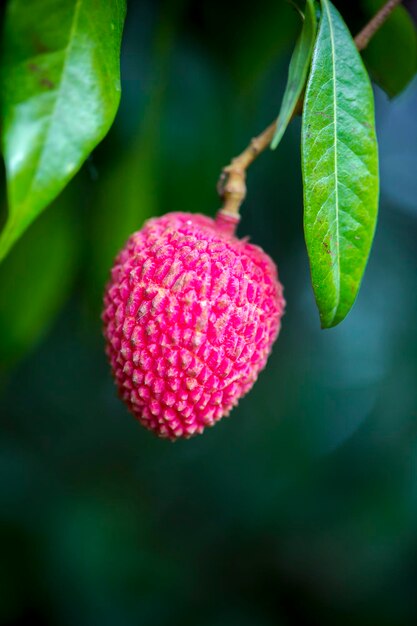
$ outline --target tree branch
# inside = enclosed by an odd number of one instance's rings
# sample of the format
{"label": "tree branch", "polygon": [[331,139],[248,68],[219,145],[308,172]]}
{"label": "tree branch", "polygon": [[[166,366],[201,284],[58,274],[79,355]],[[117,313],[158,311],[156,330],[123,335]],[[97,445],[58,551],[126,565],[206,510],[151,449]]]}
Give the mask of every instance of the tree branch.
{"label": "tree branch", "polygon": [[381,8],[363,29],[358,34],[355,38],[355,43],[359,51],[364,50],[373,36],[386,20],[391,13],[403,0],[388,0]]}
{"label": "tree branch", "polygon": [[[252,139],[248,147],[239,155],[232,160],[228,166],[224,167],[217,185],[217,190],[220,196],[223,200],[223,206],[220,210],[221,214],[239,219],[239,209],[246,196],[246,171],[249,166],[256,158],[262,152],[268,147],[272,140],[275,132],[276,124],[276,119],[272,124],[267,127],[261,134]],[[359,51],[363,50],[368,45],[369,41],[386,20],[393,10],[400,4],[402,0],[388,0],[362,30],[358,34],[355,38],[355,43]],[[298,106],[294,115],[300,112]]]}

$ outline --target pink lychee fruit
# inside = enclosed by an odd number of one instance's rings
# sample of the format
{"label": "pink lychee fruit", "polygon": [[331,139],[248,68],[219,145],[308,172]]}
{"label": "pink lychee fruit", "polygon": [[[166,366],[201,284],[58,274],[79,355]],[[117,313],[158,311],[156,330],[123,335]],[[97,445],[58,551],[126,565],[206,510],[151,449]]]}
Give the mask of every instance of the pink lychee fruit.
{"label": "pink lychee fruit", "polygon": [[198,434],[225,416],[251,388],[265,365],[272,346],[278,334],[285,303],[275,264],[261,248],[239,239],[234,235],[237,219],[220,211],[215,220],[203,215],[175,212],[147,221],[142,229],[134,233],[116,258],[105,293],[103,319],[107,353],[120,396],[140,423],[161,437],[173,440]]}

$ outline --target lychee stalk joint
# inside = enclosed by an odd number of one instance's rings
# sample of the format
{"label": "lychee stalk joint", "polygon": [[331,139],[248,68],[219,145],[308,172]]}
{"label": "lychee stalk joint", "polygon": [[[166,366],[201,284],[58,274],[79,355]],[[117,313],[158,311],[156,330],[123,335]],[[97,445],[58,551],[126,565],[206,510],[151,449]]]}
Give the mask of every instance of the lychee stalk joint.
{"label": "lychee stalk joint", "polygon": [[221,212],[228,215],[239,216],[239,209],[246,196],[246,171],[249,166],[256,158],[270,143],[274,134],[276,122],[274,122],[258,136],[252,139],[247,148],[239,155],[233,159],[229,165],[223,168],[217,187],[217,191],[224,202]]}

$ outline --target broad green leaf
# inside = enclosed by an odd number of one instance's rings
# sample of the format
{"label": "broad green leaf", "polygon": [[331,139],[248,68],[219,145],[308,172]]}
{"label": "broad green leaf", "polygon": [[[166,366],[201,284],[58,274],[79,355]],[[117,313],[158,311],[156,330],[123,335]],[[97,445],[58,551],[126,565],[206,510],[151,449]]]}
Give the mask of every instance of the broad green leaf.
{"label": "broad green leaf", "polygon": [[[398,95],[409,83],[417,71],[417,30],[407,10],[401,6],[397,6],[383,25],[372,38],[367,47],[363,52],[363,58],[374,79],[386,92],[391,97]],[[386,0],[365,0],[365,5],[369,17],[375,14]]]}
{"label": "broad green leaf", "polygon": [[297,42],[290,62],[287,82],[278,118],[274,137],[271,143],[271,148],[275,149],[279,143],[295,111],[296,107],[305,85],[315,40],[317,27],[317,23],[314,0],[307,0],[305,8],[304,22],[301,33]]}
{"label": "broad green leaf", "polygon": [[56,315],[68,294],[73,281],[77,265],[79,236],[75,221],[72,217],[72,196],[65,193],[23,236],[0,267],[0,363],[2,367],[14,362],[36,343]]}
{"label": "broad green leaf", "polygon": [[125,0],[30,0],[11,0],[7,8],[4,32],[4,52],[1,111],[3,122],[3,147],[6,169],[8,193],[8,220],[0,237],[0,259],[4,257],[11,246],[33,220],[61,191],[78,170],[88,155],[107,133],[113,121],[120,99],[119,61],[121,37],[125,11]]}
{"label": "broad green leaf", "polygon": [[379,192],[377,143],[375,134],[373,93],[367,73],[351,36],[339,13],[328,0],[322,0],[322,15],[305,96],[302,129],[302,159],[304,194],[304,228],[314,291],[323,328],[334,326],[344,319],[354,302],[359,288],[371,246],[376,222]]}

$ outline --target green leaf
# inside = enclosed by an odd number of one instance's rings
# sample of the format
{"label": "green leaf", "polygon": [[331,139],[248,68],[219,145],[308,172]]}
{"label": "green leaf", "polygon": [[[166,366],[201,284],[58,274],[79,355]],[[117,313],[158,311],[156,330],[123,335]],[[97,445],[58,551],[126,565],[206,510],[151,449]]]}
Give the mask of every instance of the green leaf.
{"label": "green leaf", "polygon": [[[391,97],[397,96],[407,86],[417,71],[417,32],[414,24],[407,10],[401,6],[397,6],[383,25],[372,38],[367,47],[363,52],[363,58],[374,79],[386,92]],[[386,0],[366,0],[365,5],[369,17],[375,14]]]}
{"label": "green leaf", "polygon": [[0,362],[2,366],[11,364],[19,358],[36,343],[55,317],[66,298],[72,284],[77,266],[79,236],[75,221],[72,217],[72,196],[65,193],[50,210],[44,213],[15,246],[0,268]]}
{"label": "green leaf", "polygon": [[287,82],[277,122],[275,133],[270,148],[275,149],[279,143],[295,111],[306,82],[307,75],[314,46],[317,28],[317,21],[314,3],[314,0],[307,0],[305,10],[304,22],[301,33],[297,42],[290,62]]}
{"label": "green leaf", "polygon": [[3,122],[3,147],[6,169],[9,207],[8,220],[0,237],[0,260],[4,256],[16,240],[41,211],[57,196],[79,169],[88,155],[107,133],[114,119],[120,99],[120,80],[119,61],[121,37],[125,11],[125,0],[32,0],[29,7],[26,0],[11,0],[7,8],[4,33],[3,97],[1,111]]}
{"label": "green leaf", "polygon": [[322,0],[322,15],[305,96],[302,130],[302,159],[304,194],[304,228],[314,291],[323,328],[331,327],[343,320],[354,303],[361,281],[371,246],[376,222],[379,192],[377,143],[375,134],[373,94],[369,79],[353,40],[339,13],[328,0]]}

